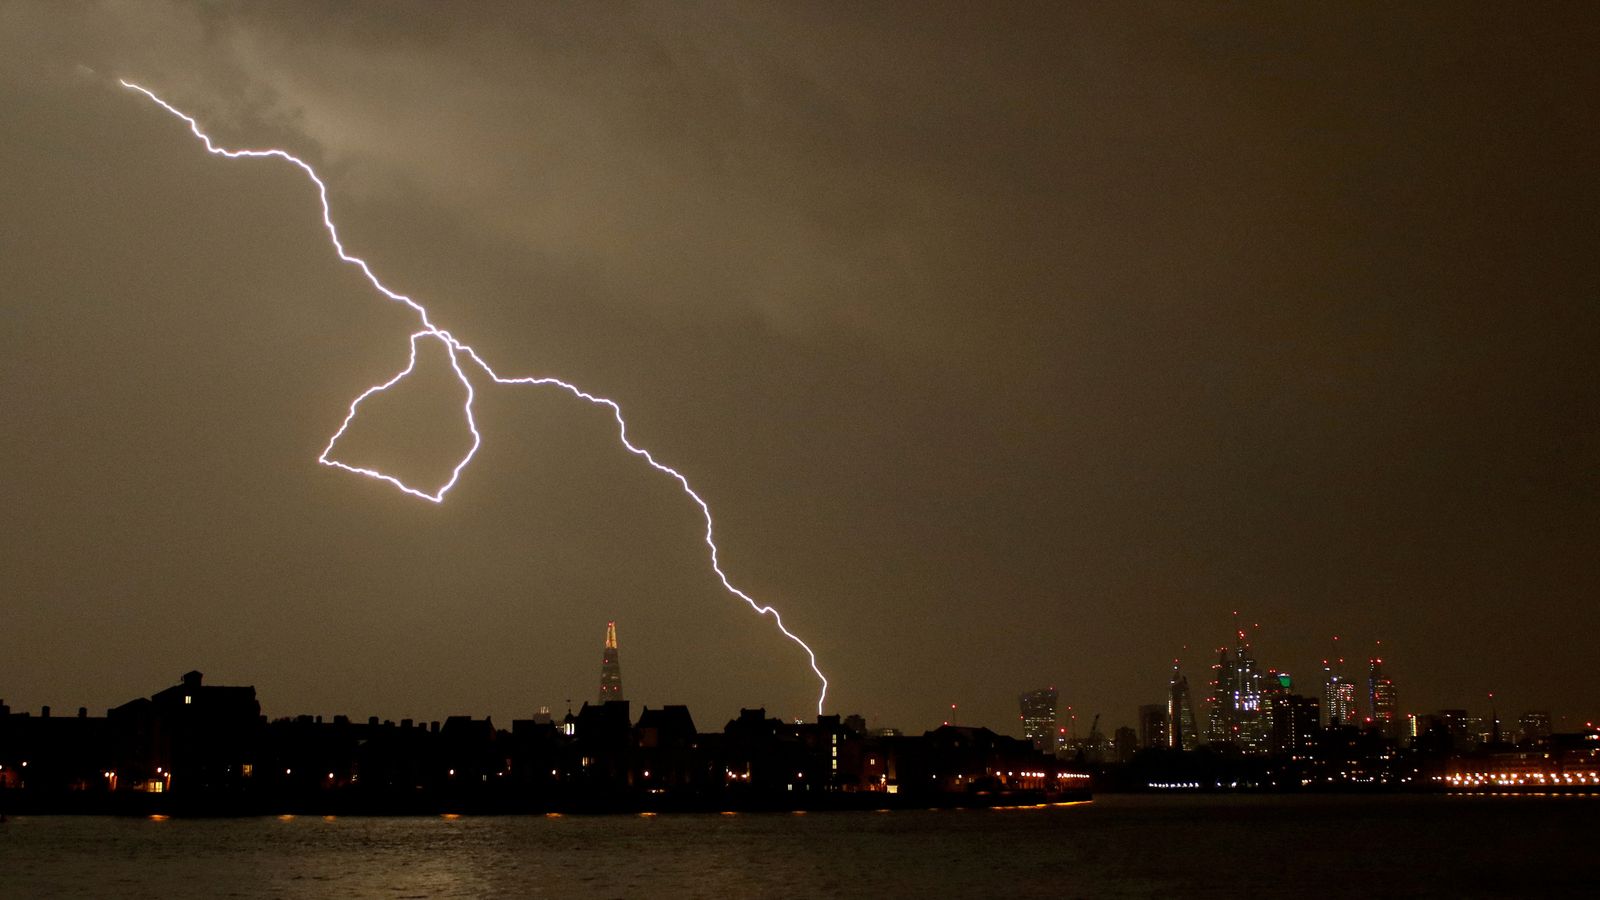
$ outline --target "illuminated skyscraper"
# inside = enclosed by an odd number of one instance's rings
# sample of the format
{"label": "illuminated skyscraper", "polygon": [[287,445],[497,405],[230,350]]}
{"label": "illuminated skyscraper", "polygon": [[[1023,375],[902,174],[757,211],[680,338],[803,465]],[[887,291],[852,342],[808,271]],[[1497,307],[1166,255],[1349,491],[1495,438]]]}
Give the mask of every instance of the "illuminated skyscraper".
{"label": "illuminated skyscraper", "polygon": [[1360,725],[1357,686],[1342,674],[1343,658],[1332,662],[1325,658],[1324,663],[1325,679],[1323,705],[1329,727],[1336,727],[1342,725]]}
{"label": "illuminated skyscraper", "polygon": [[1019,698],[1025,737],[1033,742],[1037,750],[1049,753],[1055,752],[1056,734],[1056,712],[1059,698],[1057,690],[1052,687],[1025,692]]}
{"label": "illuminated skyscraper", "polygon": [[1218,649],[1218,661],[1212,665],[1212,676],[1209,686],[1209,694],[1207,698],[1208,718],[1207,741],[1214,744],[1230,742],[1234,739],[1235,699],[1233,688],[1235,675],[1234,662],[1227,647]]}
{"label": "illuminated skyscraper", "polygon": [[603,703],[613,700],[624,700],[623,696],[615,622],[608,622],[602,661],[602,668],[599,695],[599,701]]}
{"label": "illuminated skyscraper", "polygon": [[1234,691],[1236,742],[1253,752],[1267,752],[1270,744],[1270,708],[1263,703],[1264,679],[1244,629],[1237,631]]}
{"label": "illuminated skyscraper", "polygon": [[1382,671],[1383,659],[1376,657],[1369,659],[1368,694],[1368,702],[1373,725],[1387,738],[1397,740],[1400,736],[1400,725],[1395,687],[1392,680],[1384,675]]}
{"label": "illuminated skyscraper", "polygon": [[1239,628],[1236,633],[1236,645],[1231,654],[1228,648],[1219,648],[1219,661],[1214,665],[1209,702],[1208,740],[1214,743],[1228,742],[1248,751],[1265,752],[1270,742],[1270,707],[1262,702],[1263,679],[1244,628]]}
{"label": "illuminated skyscraper", "polygon": [[1199,741],[1187,678],[1179,673],[1178,661],[1174,659],[1169,686],[1167,745],[1170,749],[1193,750],[1197,748]]}

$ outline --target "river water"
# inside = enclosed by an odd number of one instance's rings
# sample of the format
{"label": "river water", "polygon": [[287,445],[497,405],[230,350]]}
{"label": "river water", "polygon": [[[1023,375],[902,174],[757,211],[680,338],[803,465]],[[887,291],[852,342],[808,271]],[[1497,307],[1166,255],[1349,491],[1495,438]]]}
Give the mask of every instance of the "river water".
{"label": "river water", "polygon": [[0,826],[0,897],[375,897],[796,897],[829,896],[1249,897],[1600,896],[1600,797],[1319,796],[1309,797],[1110,796],[1086,804],[1046,809],[785,814],[519,817],[167,820],[20,816]]}

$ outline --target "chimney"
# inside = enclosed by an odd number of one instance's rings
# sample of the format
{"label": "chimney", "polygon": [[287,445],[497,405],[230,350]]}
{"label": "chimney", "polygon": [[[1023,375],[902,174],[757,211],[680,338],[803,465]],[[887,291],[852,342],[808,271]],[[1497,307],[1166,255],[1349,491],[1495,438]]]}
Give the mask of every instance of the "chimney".
{"label": "chimney", "polygon": [[78,718],[83,719],[87,717],[87,707],[80,707],[78,711]]}
{"label": "chimney", "polygon": [[41,718],[49,718],[51,714],[51,707],[47,705],[43,705],[41,709]]}

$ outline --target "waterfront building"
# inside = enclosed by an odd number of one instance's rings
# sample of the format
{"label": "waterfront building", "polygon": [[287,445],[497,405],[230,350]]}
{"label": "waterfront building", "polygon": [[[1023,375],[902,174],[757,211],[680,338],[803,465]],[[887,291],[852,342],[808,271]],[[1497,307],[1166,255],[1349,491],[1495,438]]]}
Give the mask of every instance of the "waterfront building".
{"label": "waterfront building", "polygon": [[[179,685],[117,707],[106,717],[68,717],[0,711],[0,811],[166,814],[170,811],[223,815],[472,812],[586,810],[880,808],[890,804],[883,798],[826,796],[873,792],[916,806],[971,803],[1013,789],[1086,795],[1089,777],[1023,740],[979,728],[950,726],[918,735],[867,736],[864,720],[849,728],[839,715],[818,716],[814,724],[787,723],[760,710],[744,710],[720,732],[700,733],[685,706],[646,708],[634,723],[627,700],[588,704],[556,723],[545,713],[499,730],[490,719],[455,714],[433,722],[353,721],[345,715],[264,719],[252,687],[209,686],[193,671]],[[1113,742],[1121,759],[1133,755],[1135,738],[1125,727]]]}
{"label": "waterfront building", "polygon": [[238,789],[253,775],[261,726],[260,709],[253,686],[205,686],[201,672],[191,671],[183,675],[179,684],[110,709],[107,723],[115,735],[113,764],[106,770],[115,774],[116,789],[161,793],[175,790],[186,792]]}

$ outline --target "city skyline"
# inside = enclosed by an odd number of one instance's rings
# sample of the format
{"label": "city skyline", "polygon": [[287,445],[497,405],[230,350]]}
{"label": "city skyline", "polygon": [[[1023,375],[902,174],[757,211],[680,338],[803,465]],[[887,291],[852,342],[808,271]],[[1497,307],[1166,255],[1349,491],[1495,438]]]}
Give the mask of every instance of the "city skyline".
{"label": "city skyline", "polygon": [[[403,716],[470,705],[500,718],[595,695],[595,622],[618,621],[628,636],[628,698],[712,710],[756,703],[789,719],[814,711],[818,684],[795,646],[726,595],[707,565],[703,522],[679,490],[616,445],[616,423],[568,401],[479,384],[483,449],[439,507],[316,464],[352,398],[399,368],[415,323],[330,253],[314,190],[292,166],[223,161],[118,79],[141,83],[203,120],[226,146],[287,147],[318,166],[348,246],[499,364],[570,378],[627,408],[630,434],[682,470],[716,511],[721,563],[811,645],[831,683],[826,709],[912,730],[958,716],[1010,730],[1019,692],[1045,685],[1107,735],[1170,696],[1169,661],[1180,657],[1200,736],[1209,732],[1211,670],[1233,609],[1260,624],[1249,678],[1280,666],[1308,696],[1339,633],[1356,702],[1370,706],[1372,641],[1403,713],[1487,707],[1594,718],[1586,636],[1600,627],[1600,497],[1594,476],[1600,330],[1591,269],[1596,67],[1582,10],[1172,9],[731,10],[416,11],[393,22],[349,9],[109,3],[1,8],[0,286],[8,297],[0,330],[0,501],[0,695],[17,708],[107,708],[106,684],[157,680],[185,666],[272,683],[287,709]],[[405,389],[374,398],[340,441],[340,457],[431,486],[461,457],[460,385],[437,341],[424,341]]]}
{"label": "city skyline", "polygon": [[[1212,679],[1228,677],[1233,689],[1219,692],[1217,681],[1202,682],[1206,694],[1192,696],[1182,659],[1173,659],[1160,702],[1144,703],[1131,710],[1108,710],[1101,704],[1069,704],[1056,686],[1029,689],[1017,694],[1021,712],[1014,720],[962,721],[957,704],[943,711],[938,722],[895,722],[841,710],[864,729],[915,732],[942,724],[972,725],[1031,741],[1042,750],[1070,755],[1097,735],[1109,746],[1114,732],[1125,728],[1137,735],[1139,745],[1193,750],[1209,744],[1232,743],[1249,752],[1264,752],[1275,744],[1271,715],[1276,698],[1310,699],[1315,705],[1314,724],[1321,729],[1343,723],[1363,731],[1374,729],[1390,740],[1410,741],[1430,721],[1464,715],[1484,728],[1501,727],[1510,735],[1530,729],[1571,733],[1592,727],[1600,717],[1552,708],[1535,700],[1514,708],[1490,691],[1476,701],[1423,708],[1396,701],[1396,685],[1385,669],[1387,661],[1374,655],[1360,661],[1365,677],[1350,676],[1346,659],[1325,657],[1312,679],[1301,679],[1279,667],[1255,663],[1253,639],[1238,628],[1234,646],[1218,646],[1223,662],[1204,667]],[[599,673],[598,704],[624,699],[616,621],[606,622]],[[588,699],[546,697],[535,691],[530,703],[501,713],[502,722],[525,717],[541,721],[572,712]],[[482,712],[470,709],[408,710],[385,718],[426,720]],[[16,714],[50,715],[52,710],[78,709],[81,717],[90,706],[47,704],[33,706],[9,704]],[[318,718],[346,718],[348,708],[313,713]],[[1187,719],[1183,729],[1174,734],[1170,722],[1175,710]],[[810,720],[804,716],[779,717],[799,724]],[[656,706],[676,706],[669,697]],[[1343,709],[1353,710],[1353,719],[1340,715]],[[1393,713],[1389,718],[1377,714],[1381,708]],[[1078,721],[1079,710],[1093,710]],[[1159,721],[1150,719],[1151,711],[1159,712]],[[298,709],[294,715],[314,715]]]}
{"label": "city skyline", "polygon": [[[1318,698],[1262,688],[1262,705],[1216,701],[1208,741],[1189,741],[1190,716],[1175,733],[1159,704],[1141,707],[1139,729],[1118,726],[1108,738],[1093,722],[1086,737],[1056,734],[1056,692],[1048,687],[1019,695],[1029,737],[1009,737],[982,726],[946,722],[919,735],[868,727],[860,716],[818,715],[815,720],[786,722],[761,708],[742,707],[722,729],[698,729],[687,705],[643,706],[635,722],[627,700],[608,698],[555,718],[547,710],[497,727],[491,718],[458,713],[431,720],[264,714],[254,685],[215,685],[192,669],[169,687],[124,702],[97,716],[15,710],[0,699],[0,797],[7,809],[37,812],[202,813],[362,812],[401,815],[452,809],[492,812],[773,809],[880,809],[884,803],[997,806],[1089,799],[1092,791],[1344,792],[1549,791],[1592,793],[1600,784],[1600,731],[1592,722],[1572,731],[1554,729],[1548,712],[1527,711],[1510,727],[1453,709],[1409,720],[1404,734],[1389,734],[1376,722],[1348,726],[1335,715],[1320,723]],[[1218,666],[1220,686],[1230,667],[1225,649]],[[1176,676],[1174,702],[1181,706],[1183,677]]]}

